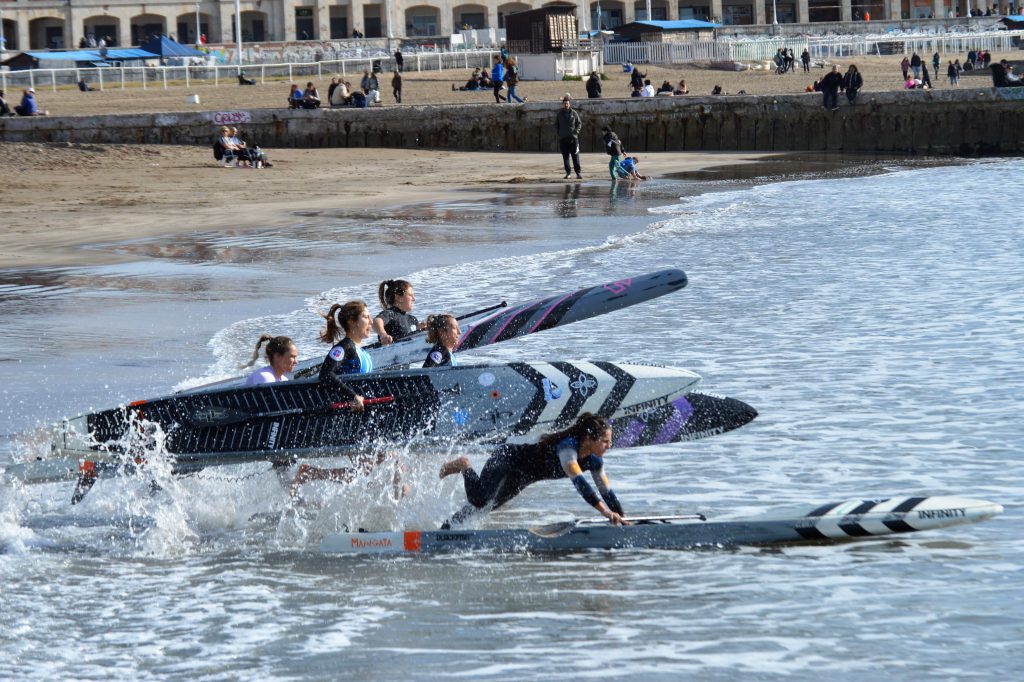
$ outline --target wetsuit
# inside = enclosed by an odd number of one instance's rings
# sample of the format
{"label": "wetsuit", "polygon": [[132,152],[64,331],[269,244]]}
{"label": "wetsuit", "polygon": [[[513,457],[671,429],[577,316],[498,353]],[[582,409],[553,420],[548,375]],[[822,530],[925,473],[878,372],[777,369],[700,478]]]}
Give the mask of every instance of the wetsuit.
{"label": "wetsuit", "polygon": [[453,353],[439,343],[434,345],[428,354],[422,366],[423,368],[427,368],[443,366],[457,366],[457,362]]}
{"label": "wetsuit", "polygon": [[395,307],[391,307],[378,313],[376,317],[384,320],[384,331],[396,341],[417,332],[419,322],[416,317]]}
{"label": "wetsuit", "polygon": [[366,351],[359,347],[350,339],[346,337],[329,351],[321,366],[319,377],[321,383],[337,388],[345,399],[355,399],[356,393],[348,385],[340,380],[338,375],[357,374],[368,374],[374,369],[372,359]]}
{"label": "wetsuit", "polygon": [[[479,476],[471,467],[462,472],[469,506],[452,516],[452,523],[461,523],[476,510],[489,506],[493,509],[501,507],[534,482],[568,477],[586,502],[595,508],[603,500],[610,510],[623,515],[623,508],[610,486],[604,471],[603,459],[595,455],[579,458],[579,445],[577,439],[569,437],[553,445],[502,445],[491,454]],[[590,471],[600,495],[589,485],[582,473],[586,470]]]}

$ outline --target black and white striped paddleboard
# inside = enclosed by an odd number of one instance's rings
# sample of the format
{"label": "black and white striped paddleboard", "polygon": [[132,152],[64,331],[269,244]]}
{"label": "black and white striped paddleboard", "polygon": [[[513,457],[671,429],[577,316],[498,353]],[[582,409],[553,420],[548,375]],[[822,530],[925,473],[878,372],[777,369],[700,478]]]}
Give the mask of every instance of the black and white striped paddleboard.
{"label": "black and white striped paddleboard", "polygon": [[642,414],[670,406],[698,383],[701,377],[687,370],[645,364],[579,361],[556,361],[384,371],[342,378],[357,393],[374,402],[361,413],[350,411],[332,388],[310,380],[217,390],[148,400],[68,420],[56,428],[52,448],[55,458],[111,459],[110,455],[144,455],[150,443],[162,439],[180,469],[266,460],[276,461],[359,452],[390,443],[426,448],[461,443],[498,443],[511,438],[529,440],[572,423],[582,412],[592,412],[613,419]]}
{"label": "black and white striped paddleboard", "polygon": [[706,521],[688,517],[649,517],[633,526],[618,527],[592,521],[576,521],[529,528],[506,529],[333,533],[321,541],[321,552],[336,554],[426,554],[464,551],[549,552],[595,549],[678,549],[854,540],[940,529],[977,522],[1002,514],[1003,506],[988,501],[952,496],[928,497],[899,497],[880,500],[855,500],[818,506],[795,512],[778,512],[750,518],[721,521]]}

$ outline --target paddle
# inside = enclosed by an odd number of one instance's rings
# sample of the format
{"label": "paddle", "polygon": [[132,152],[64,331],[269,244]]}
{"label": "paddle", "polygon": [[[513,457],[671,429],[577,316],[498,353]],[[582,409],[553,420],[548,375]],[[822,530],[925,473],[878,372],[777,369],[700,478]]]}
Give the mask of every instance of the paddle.
{"label": "paddle", "polygon": [[[526,530],[539,537],[550,538],[562,537],[582,525],[600,525],[609,523],[606,518],[577,519],[538,526],[530,527]],[[628,517],[624,519],[634,525],[649,525],[679,520],[693,520],[706,521],[706,516],[702,514],[694,514],[692,515],[657,516]]]}
{"label": "paddle", "polygon": [[[476,317],[508,306],[507,302],[503,300],[498,304],[482,309],[456,316],[455,320],[463,320],[469,318]],[[413,339],[423,333],[419,331],[408,336],[400,338],[396,342],[402,342]],[[371,349],[383,347],[383,345],[380,341],[363,346],[363,349]]]}
{"label": "paddle", "polygon": [[[203,428],[233,425],[256,419],[267,419],[305,414],[307,415],[351,408],[354,403],[350,402],[335,402],[325,406],[310,408],[293,408],[282,410],[262,412],[251,412],[243,410],[213,406],[208,408],[200,408],[192,414],[190,420],[193,426]],[[362,401],[364,406],[380,405],[392,402],[397,398],[393,395],[374,398],[366,398]]]}

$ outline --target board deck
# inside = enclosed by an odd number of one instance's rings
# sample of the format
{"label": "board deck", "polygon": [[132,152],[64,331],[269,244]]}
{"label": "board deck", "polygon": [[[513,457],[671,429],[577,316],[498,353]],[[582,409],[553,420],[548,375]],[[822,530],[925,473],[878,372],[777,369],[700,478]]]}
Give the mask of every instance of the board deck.
{"label": "board deck", "polygon": [[1002,513],[1002,506],[991,502],[961,497],[936,496],[932,497],[900,497],[881,500],[852,500],[813,507],[796,513],[775,513],[752,518],[722,521],[681,520],[648,521],[627,527],[588,524],[568,525],[563,533],[551,526],[511,529],[333,533],[322,539],[321,552],[336,554],[425,554],[467,551],[521,552],[550,552],[601,549],[677,549],[853,540],[938,529],[982,521]]}

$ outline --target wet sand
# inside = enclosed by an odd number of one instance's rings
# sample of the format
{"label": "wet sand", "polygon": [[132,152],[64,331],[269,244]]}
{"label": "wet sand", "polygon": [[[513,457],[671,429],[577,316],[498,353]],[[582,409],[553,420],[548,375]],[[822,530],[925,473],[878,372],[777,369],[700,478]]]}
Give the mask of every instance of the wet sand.
{"label": "wet sand", "polygon": [[[128,259],[132,256],[83,246],[199,231],[277,227],[296,222],[302,213],[332,209],[372,209],[437,200],[452,196],[495,195],[503,186],[531,184],[573,184],[563,180],[559,154],[477,153],[381,149],[267,149],[275,167],[261,170],[220,167],[206,147],[0,143],[0,158],[9,159],[4,200],[0,205],[0,268],[89,265]],[[749,153],[669,153],[644,155],[644,172],[661,176],[721,165],[751,164],[769,155]],[[606,155],[583,155],[584,182],[608,184]]]}

